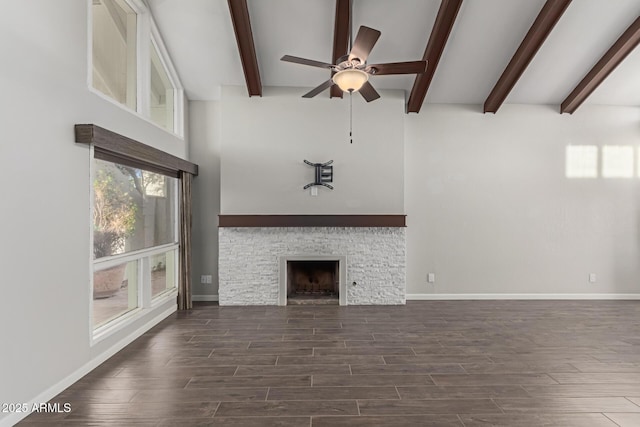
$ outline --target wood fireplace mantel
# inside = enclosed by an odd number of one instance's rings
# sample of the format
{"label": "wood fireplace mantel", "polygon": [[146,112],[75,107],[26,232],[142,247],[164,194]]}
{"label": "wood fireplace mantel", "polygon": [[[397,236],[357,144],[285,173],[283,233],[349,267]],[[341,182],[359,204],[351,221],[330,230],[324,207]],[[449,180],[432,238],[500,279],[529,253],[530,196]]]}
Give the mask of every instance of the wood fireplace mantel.
{"label": "wood fireplace mantel", "polygon": [[219,227],[406,227],[406,215],[219,215]]}

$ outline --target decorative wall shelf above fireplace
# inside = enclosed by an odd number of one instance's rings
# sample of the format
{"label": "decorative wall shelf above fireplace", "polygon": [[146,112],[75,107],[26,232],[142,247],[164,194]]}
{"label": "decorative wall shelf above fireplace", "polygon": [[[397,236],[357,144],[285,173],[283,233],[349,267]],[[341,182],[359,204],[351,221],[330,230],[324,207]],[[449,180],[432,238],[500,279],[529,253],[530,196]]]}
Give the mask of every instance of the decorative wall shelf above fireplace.
{"label": "decorative wall shelf above fireplace", "polygon": [[406,215],[219,215],[219,227],[406,227]]}

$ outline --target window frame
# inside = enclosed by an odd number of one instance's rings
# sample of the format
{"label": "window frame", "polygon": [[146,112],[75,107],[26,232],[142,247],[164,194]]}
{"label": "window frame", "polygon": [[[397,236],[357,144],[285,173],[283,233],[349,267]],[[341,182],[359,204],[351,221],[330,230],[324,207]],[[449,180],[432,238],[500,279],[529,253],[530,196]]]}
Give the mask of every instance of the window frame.
{"label": "window frame", "polygon": [[[175,208],[179,211],[175,222],[180,232],[182,226],[181,219],[183,204],[182,185],[181,181],[185,175],[197,176],[199,171],[198,165],[94,124],[75,124],[74,129],[76,143],[88,145],[89,151],[90,171],[89,192],[90,196],[89,201],[90,206],[88,219],[89,245],[88,249],[87,266],[90,278],[88,282],[89,311],[87,320],[89,325],[93,324],[93,211],[94,194],[93,189],[94,172],[93,161],[95,157],[117,163],[125,161],[128,165],[177,178],[178,188],[176,194],[178,201]],[[152,301],[150,307],[134,309],[119,317],[117,322],[109,322],[95,332],[92,326],[89,326],[89,341],[92,346],[140,319],[147,314],[155,312],[156,307],[163,305],[171,301],[176,302],[175,298],[178,294],[178,289],[174,288],[168,292],[160,293],[156,299]],[[182,249],[181,234],[176,234],[179,245],[177,257],[176,272],[178,276],[176,284],[179,288],[182,275],[180,253]]]}
{"label": "window frame", "polygon": [[[123,0],[136,14],[137,19],[136,32],[136,106],[135,110],[105,94],[93,86],[93,17],[92,0],[87,0],[87,41],[87,85],[90,92],[166,132],[184,140],[184,112],[185,108],[184,95],[184,89],[149,8],[142,0]],[[151,55],[150,48],[152,42],[156,48],[167,75],[174,88],[174,98],[173,103],[174,109],[173,130],[169,130],[153,121],[150,116],[151,77],[150,70]]]}
{"label": "window frame", "polygon": [[[178,294],[179,264],[180,234],[180,215],[181,187],[179,178],[167,174],[163,175],[173,178],[175,200],[174,207],[174,219],[173,224],[175,240],[174,242],[109,256],[97,259],[93,259],[93,246],[94,242],[93,227],[94,199],[95,195],[93,186],[96,170],[95,163],[96,151],[93,143],[90,149],[91,158],[90,165],[90,254],[89,307],[90,342],[92,346],[126,327],[154,308],[176,298]],[[106,269],[121,264],[135,261],[137,265],[137,307],[127,311],[99,326],[94,326],[94,274],[97,266],[102,267],[98,270]],[[150,258],[154,255],[162,254],[171,252],[174,259],[174,288],[166,289],[154,297],[152,293],[151,272]],[[115,160],[102,160],[115,163]],[[143,167],[136,166],[138,168],[148,170]]]}
{"label": "window frame", "polygon": [[[156,301],[162,298],[168,294],[172,294],[173,296],[174,291],[177,297],[178,282],[179,278],[179,250],[180,246],[178,242],[164,251],[158,253],[148,254],[147,257],[149,259],[154,255],[166,254],[173,257],[174,269],[173,280],[174,286],[171,288],[166,288],[166,284],[165,282],[165,288],[155,296],[153,294],[152,282],[150,289],[151,306],[159,305]],[[149,269],[149,275],[153,272]]]}
{"label": "window frame", "polygon": [[[174,91],[173,102],[173,131],[175,134],[184,135],[184,123],[182,119],[182,114],[184,98],[184,91],[179,81],[178,75],[171,61],[165,45],[154,20],[150,18],[150,39],[148,44],[149,48],[152,46],[156,49],[160,62]],[[146,100],[147,105],[150,109],[150,104],[151,92],[150,88],[151,72],[151,52],[149,51],[148,60],[149,90]]]}

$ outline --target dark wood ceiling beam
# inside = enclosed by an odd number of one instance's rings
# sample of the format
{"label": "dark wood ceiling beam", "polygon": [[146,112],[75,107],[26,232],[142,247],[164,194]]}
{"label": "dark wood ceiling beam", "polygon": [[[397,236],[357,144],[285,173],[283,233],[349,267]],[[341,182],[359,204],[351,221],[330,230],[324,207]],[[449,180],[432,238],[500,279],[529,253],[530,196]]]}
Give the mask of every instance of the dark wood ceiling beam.
{"label": "dark wood ceiling beam", "polygon": [[561,104],[561,113],[567,113],[572,114],[628,55],[637,47],[640,42],[640,17],[638,17],[596,64],[570,94]]}
{"label": "dark wood ceiling beam", "polygon": [[484,113],[491,112],[495,114],[500,107],[544,42],[572,0],[547,0],[522,42],[505,69],[484,104]]}
{"label": "dark wood ceiling beam", "polygon": [[228,0],[229,7],[241,61],[244,73],[249,96],[262,96],[262,87],[254,43],[247,4],[247,0]]}
{"label": "dark wood ceiling beam", "polygon": [[442,0],[438,13],[423,56],[423,60],[427,61],[427,69],[425,73],[417,75],[407,103],[407,113],[412,112],[418,113],[420,110],[425,98],[436,70],[441,56],[457,16],[462,0]]}
{"label": "dark wood ceiling beam", "polygon": [[[336,7],[334,31],[333,49],[332,64],[337,64],[340,57],[344,56],[348,53],[348,49],[350,25],[350,0],[336,0]],[[343,98],[343,92],[336,84],[330,88],[330,97],[332,98],[336,97]],[[336,73],[332,71],[331,76]]]}

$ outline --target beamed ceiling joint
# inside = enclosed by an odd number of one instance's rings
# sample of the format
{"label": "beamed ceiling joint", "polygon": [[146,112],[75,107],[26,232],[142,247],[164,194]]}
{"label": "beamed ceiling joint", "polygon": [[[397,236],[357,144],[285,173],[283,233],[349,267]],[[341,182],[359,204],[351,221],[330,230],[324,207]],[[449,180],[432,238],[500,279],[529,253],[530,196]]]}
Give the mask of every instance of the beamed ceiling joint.
{"label": "beamed ceiling joint", "polygon": [[229,9],[235,34],[249,96],[262,96],[262,87],[257,59],[252,31],[247,3],[247,0],[228,0]]}
{"label": "beamed ceiling joint", "polygon": [[412,112],[418,113],[420,111],[443,52],[456,19],[462,0],[442,0],[440,7],[423,56],[423,60],[427,61],[427,71],[417,75],[414,82],[407,104],[407,113]]}
{"label": "beamed ceiling joint", "polygon": [[484,103],[484,113],[491,112],[496,113],[520,78],[563,14],[571,2],[571,0],[547,0],[524,38]]}
{"label": "beamed ceiling joint", "polygon": [[572,114],[628,55],[637,47],[640,42],[640,17],[638,17],[626,30],[572,91],[568,97],[562,102],[560,112]]}

